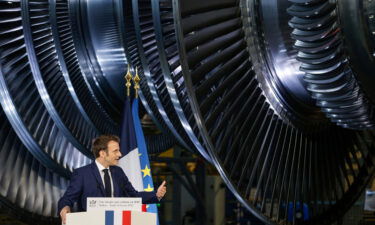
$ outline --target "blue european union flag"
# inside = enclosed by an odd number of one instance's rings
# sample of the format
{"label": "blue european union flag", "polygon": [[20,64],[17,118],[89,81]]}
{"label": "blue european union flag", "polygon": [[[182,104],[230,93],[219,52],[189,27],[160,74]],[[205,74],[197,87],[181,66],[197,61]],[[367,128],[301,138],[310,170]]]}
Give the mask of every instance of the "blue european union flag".
{"label": "blue european union flag", "polygon": [[[132,109],[133,121],[136,137],[138,147],[138,151],[140,155],[140,163],[142,174],[143,184],[145,192],[146,191],[150,191],[154,190],[154,187],[151,173],[150,164],[148,156],[148,153],[142,129],[140,120],[138,114],[138,105],[139,103],[138,98],[135,98],[132,105]],[[157,208],[156,204],[149,204],[146,212],[150,212],[157,213]],[[157,220],[157,224],[159,224],[159,220]]]}

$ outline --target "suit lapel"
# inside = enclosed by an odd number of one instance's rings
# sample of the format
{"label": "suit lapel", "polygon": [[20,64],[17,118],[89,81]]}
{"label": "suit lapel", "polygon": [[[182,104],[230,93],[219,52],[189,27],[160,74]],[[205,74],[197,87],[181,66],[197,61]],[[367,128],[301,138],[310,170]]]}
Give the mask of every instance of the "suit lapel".
{"label": "suit lapel", "polygon": [[95,162],[91,164],[91,169],[94,176],[101,191],[103,196],[105,196],[105,192],[103,182],[100,175],[99,170]]}
{"label": "suit lapel", "polygon": [[112,179],[114,191],[114,197],[120,197],[119,192],[119,184],[117,182],[116,175],[117,177],[116,172],[116,171],[114,167],[110,166],[110,168]]}

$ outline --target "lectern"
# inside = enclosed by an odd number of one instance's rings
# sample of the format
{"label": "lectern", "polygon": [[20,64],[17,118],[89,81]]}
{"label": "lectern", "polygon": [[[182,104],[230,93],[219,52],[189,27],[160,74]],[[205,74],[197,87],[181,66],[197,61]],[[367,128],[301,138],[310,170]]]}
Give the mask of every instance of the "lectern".
{"label": "lectern", "polygon": [[67,214],[66,225],[156,225],[157,217],[156,213],[142,212],[142,206],[140,198],[87,198],[87,212],[83,212],[71,213]]}

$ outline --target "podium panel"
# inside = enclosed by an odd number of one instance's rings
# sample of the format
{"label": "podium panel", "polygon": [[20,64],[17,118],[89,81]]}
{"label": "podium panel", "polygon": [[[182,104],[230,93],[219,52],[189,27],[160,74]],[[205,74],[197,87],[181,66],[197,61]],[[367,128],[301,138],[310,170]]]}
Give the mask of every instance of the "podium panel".
{"label": "podium panel", "polygon": [[66,219],[66,225],[157,225],[157,217],[156,213],[142,212],[142,198],[87,198],[87,212],[68,213]]}
{"label": "podium panel", "polygon": [[95,212],[90,213],[86,212],[78,212],[74,213],[68,213],[66,219],[66,225],[105,225],[105,214],[104,212],[98,213],[93,213]]}
{"label": "podium panel", "polygon": [[67,214],[66,225],[156,225],[157,217],[155,213],[142,212],[132,211],[124,211],[113,210],[109,211],[97,211],[83,212],[71,213]]}
{"label": "podium panel", "polygon": [[156,225],[157,218],[156,213],[139,212],[133,211],[131,213],[131,224],[129,225]]}

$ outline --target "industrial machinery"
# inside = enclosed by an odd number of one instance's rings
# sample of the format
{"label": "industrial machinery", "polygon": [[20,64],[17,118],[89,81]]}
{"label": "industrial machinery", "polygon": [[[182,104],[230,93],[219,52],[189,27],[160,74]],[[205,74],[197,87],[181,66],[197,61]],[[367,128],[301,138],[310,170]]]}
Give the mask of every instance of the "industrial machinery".
{"label": "industrial machinery", "polygon": [[243,205],[266,224],[329,224],[341,217],[362,192],[374,173],[375,79],[375,1],[369,0],[170,0],[103,0],[99,1],[59,0],[0,0],[0,100],[1,106],[0,161],[1,168],[0,202],[27,217],[45,219],[57,216],[56,202],[65,189],[72,169],[91,162],[90,141],[100,133],[117,133],[121,116],[121,108],[123,97],[123,79],[127,66],[137,67],[142,80],[140,98],[146,111],[165,135],[154,141],[156,146],[165,142],[171,143],[171,136],[184,148],[199,154],[208,162],[214,164],[229,188]]}

